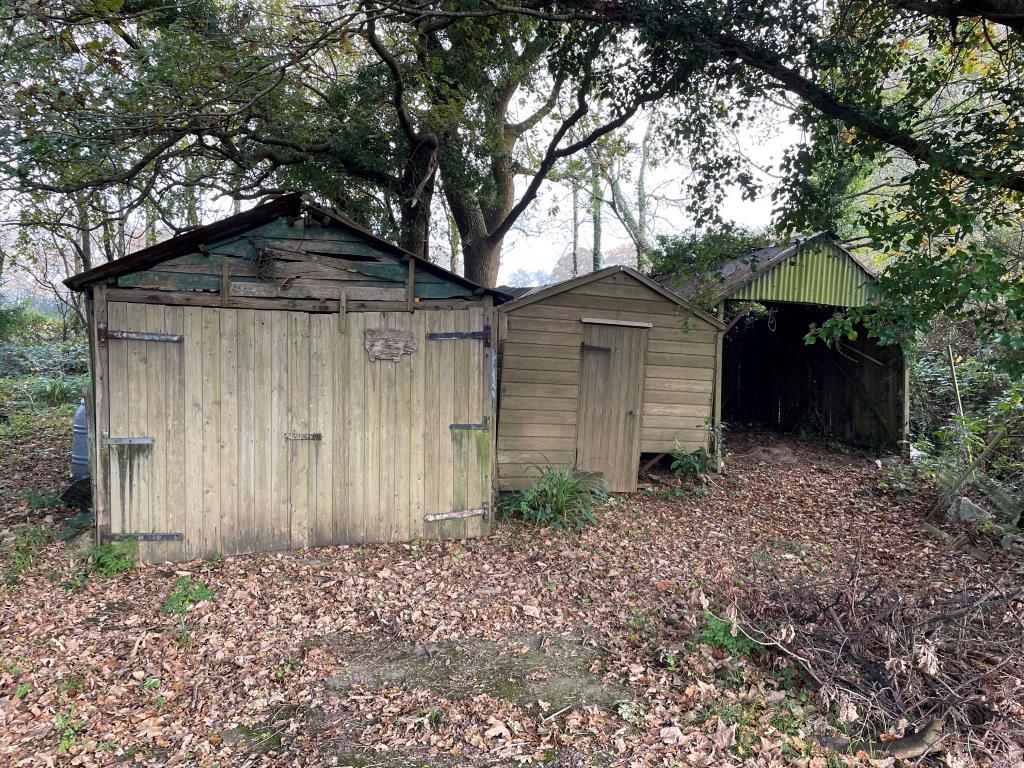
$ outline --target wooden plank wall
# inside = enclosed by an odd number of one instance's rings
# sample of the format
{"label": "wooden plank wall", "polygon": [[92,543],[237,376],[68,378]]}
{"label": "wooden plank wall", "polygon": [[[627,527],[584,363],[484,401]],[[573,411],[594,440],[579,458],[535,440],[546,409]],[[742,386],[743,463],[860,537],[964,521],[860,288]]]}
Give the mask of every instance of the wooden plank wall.
{"label": "wooden plank wall", "polygon": [[583,317],[651,323],[644,358],[644,385],[640,451],[647,453],[670,451],[676,438],[689,449],[708,445],[707,419],[711,419],[717,331],[714,326],[693,315],[625,273],[620,272],[521,307],[511,304],[501,312],[502,350],[498,437],[498,465],[499,487],[504,490],[527,488],[536,472],[531,465],[574,464]]}
{"label": "wooden plank wall", "polygon": [[[112,533],[184,533],[184,542],[142,542],[139,556],[154,561],[342,543],[406,541],[414,538],[478,536],[489,531],[490,515],[427,522],[427,516],[488,507],[491,500],[491,431],[464,432],[451,429],[453,423],[493,424],[489,350],[481,339],[427,340],[428,332],[480,331],[490,319],[489,305],[411,312],[357,312],[346,315],[112,302],[106,304],[110,329],[183,334],[184,343],[108,340],[109,433],[116,437],[154,437],[154,446],[108,448]],[[394,361],[370,361],[364,346],[364,331],[383,327],[410,332],[417,350]],[[287,432],[322,434],[319,441],[284,439]]]}

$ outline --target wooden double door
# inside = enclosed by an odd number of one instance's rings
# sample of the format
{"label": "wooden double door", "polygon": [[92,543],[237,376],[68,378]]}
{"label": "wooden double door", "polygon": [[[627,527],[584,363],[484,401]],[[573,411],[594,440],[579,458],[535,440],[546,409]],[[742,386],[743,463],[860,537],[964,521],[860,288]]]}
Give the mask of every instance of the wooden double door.
{"label": "wooden double door", "polygon": [[[491,355],[479,332],[484,323],[482,309],[404,313],[350,313],[340,328],[338,315],[281,311],[111,303],[106,308],[97,401],[104,427],[98,439],[102,535],[137,540],[143,560],[176,560],[219,554],[282,550],[339,543],[402,541],[420,537],[460,537],[486,534],[491,520]],[[369,358],[365,333],[387,328],[409,338],[411,350],[394,361]]]}
{"label": "wooden double door", "polygon": [[640,436],[647,327],[636,325],[604,324],[584,321],[581,353],[580,384],[577,419],[576,469],[601,474],[610,491],[627,492],[636,490],[638,466],[640,455]]}

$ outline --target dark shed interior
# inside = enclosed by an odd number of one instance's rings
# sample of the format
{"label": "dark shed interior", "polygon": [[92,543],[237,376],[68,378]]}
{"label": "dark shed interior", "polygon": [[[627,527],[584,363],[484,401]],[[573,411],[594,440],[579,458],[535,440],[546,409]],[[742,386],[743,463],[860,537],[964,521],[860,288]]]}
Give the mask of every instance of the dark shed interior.
{"label": "dark shed interior", "polygon": [[807,344],[804,339],[813,324],[819,326],[837,311],[837,307],[781,302],[764,302],[767,312],[750,315],[739,321],[724,338],[722,419],[729,426],[753,425],[775,429],[828,435],[858,445],[895,447],[903,437],[901,426],[903,422],[904,379],[902,357],[899,347],[880,347],[862,331],[856,340],[846,340],[831,349],[822,342]]}

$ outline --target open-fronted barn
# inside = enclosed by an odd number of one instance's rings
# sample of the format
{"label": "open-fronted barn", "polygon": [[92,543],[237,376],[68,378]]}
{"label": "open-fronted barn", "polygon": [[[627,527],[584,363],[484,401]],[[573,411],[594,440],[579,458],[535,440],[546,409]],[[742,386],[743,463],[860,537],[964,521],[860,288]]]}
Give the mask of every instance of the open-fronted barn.
{"label": "open-fronted barn", "polygon": [[[737,256],[723,264],[721,284],[717,286],[720,315],[734,317],[755,306],[759,310],[740,316],[725,334],[721,369],[722,419],[729,425],[758,425],[781,429],[824,433],[860,445],[894,447],[905,438],[908,420],[908,378],[902,352],[898,346],[880,346],[861,327],[856,339],[845,339],[831,347],[822,343],[806,344],[806,335],[842,309],[863,306],[880,298],[876,278],[830,233],[824,232]],[[685,298],[693,294],[693,285],[679,285],[671,274],[656,278],[660,284]]]}
{"label": "open-fronted barn", "polygon": [[677,442],[689,450],[709,446],[709,426],[715,421],[715,383],[720,322],[632,269],[615,266],[568,281],[528,291],[500,308],[501,379],[498,436],[498,476],[501,489],[526,488],[544,465],[569,465],[601,475],[612,491],[635,490],[640,454],[670,452]]}
{"label": "open-fronted barn", "polygon": [[459,537],[485,534],[491,522],[495,360],[492,339],[494,303],[504,298],[381,240],[343,216],[289,195],[70,278],[69,287],[87,293],[93,376],[91,443],[97,528],[102,540],[138,540],[141,558],[151,561],[342,543],[399,541],[422,537]]}

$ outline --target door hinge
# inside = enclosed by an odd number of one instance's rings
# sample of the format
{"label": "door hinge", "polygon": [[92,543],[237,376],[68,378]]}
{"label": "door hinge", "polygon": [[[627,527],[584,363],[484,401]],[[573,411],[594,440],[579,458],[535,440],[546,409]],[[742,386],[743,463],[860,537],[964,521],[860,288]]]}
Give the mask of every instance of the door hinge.
{"label": "door hinge", "polygon": [[134,446],[143,445],[152,445],[156,442],[153,437],[103,437],[100,444],[104,447],[123,445]]}
{"label": "door hinge", "polygon": [[285,440],[301,440],[322,441],[322,433],[308,433],[286,432],[284,436]]}
{"label": "door hinge", "polygon": [[489,504],[485,501],[480,508],[477,508],[425,516],[424,520],[428,522],[470,518],[480,516],[486,516],[489,509]]}
{"label": "door hinge", "polygon": [[489,430],[489,419],[485,417],[482,423],[453,423],[448,426],[452,430],[476,430],[485,431]]}
{"label": "door hinge", "polygon": [[131,540],[136,541],[183,541],[185,536],[181,533],[102,533],[100,538],[103,543]]}
{"label": "door hinge", "polygon": [[97,326],[97,335],[100,343],[104,343],[110,339],[177,343],[181,343],[185,340],[183,335],[173,334],[141,332],[126,330],[109,330],[105,322],[100,322]]}
{"label": "door hinge", "polygon": [[484,340],[486,346],[490,346],[491,338],[491,325],[485,325],[483,329],[479,331],[462,331],[440,332],[431,332],[426,334],[426,340],[451,340],[474,339]]}

